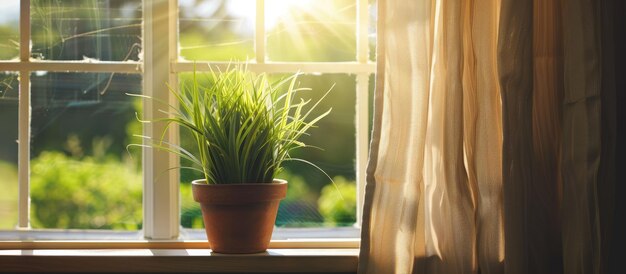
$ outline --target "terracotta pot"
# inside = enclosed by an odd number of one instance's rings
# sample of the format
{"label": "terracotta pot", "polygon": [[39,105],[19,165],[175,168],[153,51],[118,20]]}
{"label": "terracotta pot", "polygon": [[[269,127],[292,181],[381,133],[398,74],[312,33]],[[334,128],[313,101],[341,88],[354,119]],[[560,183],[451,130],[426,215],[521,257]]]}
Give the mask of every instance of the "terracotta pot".
{"label": "terracotta pot", "polygon": [[245,184],[206,184],[204,180],[196,180],[192,182],[192,188],[194,200],[200,203],[206,232],[211,249],[215,252],[222,253],[256,253],[265,251],[269,245],[280,201],[286,196],[287,184],[285,180],[276,179],[271,183]]}

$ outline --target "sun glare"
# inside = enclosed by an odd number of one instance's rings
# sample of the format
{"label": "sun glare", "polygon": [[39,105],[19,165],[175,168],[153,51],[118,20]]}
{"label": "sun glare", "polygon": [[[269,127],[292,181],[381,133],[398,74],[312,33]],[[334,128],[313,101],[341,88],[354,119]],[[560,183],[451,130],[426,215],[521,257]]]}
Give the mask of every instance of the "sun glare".
{"label": "sun glare", "polygon": [[[332,47],[334,56],[345,54],[354,47],[356,1],[352,0],[264,0],[264,15],[266,44],[274,50],[267,53],[270,60],[313,60],[326,57],[319,57],[319,51],[313,51],[325,47]],[[227,10],[234,17],[249,19],[250,29],[254,29],[254,24],[257,13],[256,1],[248,0],[229,0]]]}
{"label": "sun glare", "polygon": [[265,13],[266,11],[265,25],[267,29],[271,29],[275,27],[278,22],[283,21],[287,21],[286,19],[290,17],[290,15],[293,11],[302,10],[309,10],[313,9],[313,1],[309,0],[292,0],[288,1],[280,0],[268,0],[266,2],[266,6]]}
{"label": "sun glare", "polygon": [[[276,26],[280,21],[284,22],[286,18],[288,18],[293,11],[300,10],[307,10],[312,9],[314,5],[312,0],[267,0],[265,3],[265,25],[268,30],[270,30]],[[255,18],[256,14],[256,2],[249,0],[232,0],[228,2],[228,12],[236,16],[239,17]]]}

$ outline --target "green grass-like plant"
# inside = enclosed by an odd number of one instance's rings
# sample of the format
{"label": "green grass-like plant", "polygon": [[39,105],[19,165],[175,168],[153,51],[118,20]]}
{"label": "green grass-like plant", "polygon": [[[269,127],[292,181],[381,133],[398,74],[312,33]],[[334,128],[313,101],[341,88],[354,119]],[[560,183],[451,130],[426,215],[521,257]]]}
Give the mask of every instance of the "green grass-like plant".
{"label": "green grass-like plant", "polygon": [[[163,149],[176,154],[192,163],[194,167],[184,167],[198,170],[203,173],[208,184],[272,183],[274,178],[282,169],[282,163],[286,161],[300,161],[311,165],[323,172],[319,167],[303,159],[290,157],[290,151],[309,146],[298,140],[303,135],[319,121],[330,113],[331,109],[319,115],[312,115],[313,111],[328,94],[330,89],[318,101],[296,99],[296,94],[311,89],[298,87],[298,73],[272,83],[266,74],[256,74],[247,70],[245,65],[230,65],[223,71],[211,68],[210,72],[201,75],[207,76],[210,84],[202,86],[198,78],[198,73],[194,71],[192,85],[178,89],[168,87],[178,102],[178,108],[170,106],[169,117],[155,121],[141,121],[145,122],[167,122],[166,131],[172,123],[186,129],[192,134],[197,146],[197,155],[177,145],[161,141],[153,141],[149,146]],[[153,99],[149,96],[128,94]]]}

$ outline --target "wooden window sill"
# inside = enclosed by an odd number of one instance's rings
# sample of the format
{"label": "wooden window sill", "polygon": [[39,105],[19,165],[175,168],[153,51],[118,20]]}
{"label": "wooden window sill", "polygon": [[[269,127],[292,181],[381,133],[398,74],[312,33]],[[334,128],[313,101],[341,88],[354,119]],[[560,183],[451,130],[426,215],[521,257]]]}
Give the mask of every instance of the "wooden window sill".
{"label": "wooden window sill", "polygon": [[207,249],[10,249],[0,250],[0,259],[1,271],[6,272],[157,272],[184,273],[202,272],[209,273],[356,273],[358,258],[358,249],[352,248],[318,249],[303,249],[271,249],[264,253],[240,255],[231,255],[214,253]]}

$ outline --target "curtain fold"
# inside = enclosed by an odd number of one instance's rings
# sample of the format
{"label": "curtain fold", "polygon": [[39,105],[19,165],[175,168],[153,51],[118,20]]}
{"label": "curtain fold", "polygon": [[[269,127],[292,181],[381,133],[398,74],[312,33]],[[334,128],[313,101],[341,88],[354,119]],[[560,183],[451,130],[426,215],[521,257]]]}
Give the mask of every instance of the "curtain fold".
{"label": "curtain fold", "polygon": [[572,0],[563,5],[563,30],[564,45],[564,74],[563,129],[563,192],[562,215],[563,263],[565,273],[600,273],[600,226],[598,200],[598,173],[600,161],[601,92],[600,19],[600,11],[599,1],[587,0]]}
{"label": "curtain fold", "polygon": [[[616,50],[621,47],[615,45],[618,41],[612,34],[617,30],[621,30],[624,34],[625,28],[615,28],[617,24],[612,21],[612,13],[619,8],[611,1],[605,0],[601,2],[601,14],[602,22],[601,37],[602,69],[601,120],[602,133],[601,140],[601,156],[598,179],[598,194],[600,213],[601,261],[600,273],[611,273],[609,269],[609,253],[613,245],[615,245],[613,234],[614,227],[613,213],[615,210],[615,194],[617,189],[614,183],[616,180],[616,158],[617,112],[616,105],[617,99],[616,90],[617,86],[615,69],[617,61]],[[626,8],[623,13],[626,14]]]}
{"label": "curtain fold", "polygon": [[420,0],[416,1],[378,0],[378,58],[374,121],[364,207],[359,273],[603,273],[609,264],[614,209],[616,128],[616,83],[613,40],[615,32],[611,0]]}
{"label": "curtain fold", "polygon": [[560,154],[562,144],[561,135],[562,127],[563,73],[561,25],[561,0],[533,0],[533,26],[532,30],[533,46],[532,135],[532,147],[527,148],[533,152],[532,160],[533,164],[532,180],[527,183],[527,203],[528,209],[525,221],[528,226],[528,236],[530,273],[562,273],[562,251],[560,209],[562,187]]}
{"label": "curtain fold", "polygon": [[[463,146],[463,107],[462,68],[462,58],[461,1],[435,1],[433,16],[433,43],[432,60],[430,66],[431,75],[428,89],[422,92],[429,92],[428,112],[419,114],[413,112],[409,115],[426,115],[426,138],[424,144],[423,180],[424,185],[426,254],[429,259],[426,263],[425,273],[472,273],[476,267],[474,255],[475,243],[475,209],[472,190],[464,170]],[[419,94],[420,90],[412,90]],[[411,109],[404,109],[405,113]]]}
{"label": "curtain fold", "polygon": [[497,43],[500,0],[473,0],[463,2],[463,48],[463,102],[465,167],[468,175],[468,179],[474,195],[476,240],[475,254],[478,266],[482,273],[503,273],[504,243],[502,205],[502,171],[500,167],[502,159],[502,121],[500,92],[497,74]]}
{"label": "curtain fold", "polygon": [[505,273],[516,274],[532,273],[528,263],[530,254],[528,233],[529,225],[525,218],[528,213],[528,187],[526,183],[532,181],[533,176],[532,149],[532,100],[533,70],[532,54],[532,31],[533,8],[532,1],[524,0],[502,0],[501,5],[498,41],[498,69],[502,100],[503,138],[503,158],[502,162],[503,182],[503,202],[505,241]]}
{"label": "curtain fold", "polygon": [[[431,39],[423,39],[431,36],[431,8],[430,1],[414,1],[390,0],[385,3],[379,2],[378,38],[380,42],[377,45],[378,56],[386,56],[379,59],[375,98],[375,119],[373,127],[370,161],[368,168],[365,203],[378,205],[364,208],[362,231],[362,255],[359,264],[359,270],[371,273],[383,273],[387,272],[408,273],[412,271],[415,258],[420,258],[416,263],[416,270],[424,266],[425,251],[424,238],[424,210],[422,172],[426,126],[426,115],[407,115],[407,110],[425,114],[428,109],[428,92],[416,93],[412,90],[428,90],[430,77]],[[404,9],[387,9],[387,3],[390,7],[402,5]]]}

